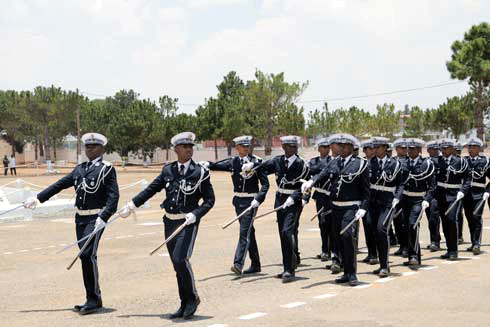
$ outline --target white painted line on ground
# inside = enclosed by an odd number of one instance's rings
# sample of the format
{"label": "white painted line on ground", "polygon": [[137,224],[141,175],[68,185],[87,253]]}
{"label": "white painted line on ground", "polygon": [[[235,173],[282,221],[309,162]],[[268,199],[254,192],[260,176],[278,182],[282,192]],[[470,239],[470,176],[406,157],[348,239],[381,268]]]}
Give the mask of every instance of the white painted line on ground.
{"label": "white painted line on ground", "polygon": [[227,327],[227,325],[223,324],[214,324],[212,325],[207,326],[209,327]]}
{"label": "white painted line on ground", "polygon": [[416,274],[416,272],[412,271],[408,272],[404,272],[403,271],[402,276],[411,276]]}
{"label": "white painted line on ground", "polygon": [[457,263],[457,261],[444,261],[441,263],[446,264],[448,265]]}
{"label": "white painted line on ground", "polygon": [[21,253],[27,252],[30,250],[24,250],[26,249],[19,251]]}
{"label": "white painted line on ground", "polygon": [[364,285],[359,285],[352,288],[361,289],[368,288],[372,286],[372,284],[362,284]]}
{"label": "white painted line on ground", "polygon": [[388,277],[384,278],[380,278],[374,282],[378,283],[383,283],[388,282],[393,280],[395,279],[391,277]]}
{"label": "white painted line on ground", "polygon": [[323,294],[318,296],[316,296],[312,298],[319,299],[324,299],[334,297],[338,294]]}
{"label": "white painted line on ground", "polygon": [[304,302],[292,302],[294,303],[284,304],[286,305],[281,305],[281,307],[286,308],[292,308],[304,305],[307,303]]}
{"label": "white painted line on ground", "polygon": [[429,266],[427,267],[420,267],[419,270],[431,270],[436,269],[439,267],[437,266]]}
{"label": "white painted line on ground", "polygon": [[145,223],[142,223],[137,225],[146,226],[152,226],[159,225],[163,225],[163,222],[149,222]]}
{"label": "white painted line on ground", "polygon": [[122,239],[128,237],[126,236],[118,236],[114,238],[118,239]]}
{"label": "white painted line on ground", "polygon": [[127,235],[128,238],[130,238],[134,237],[134,235]]}
{"label": "white painted line on ground", "polygon": [[483,229],[490,229],[490,226],[485,226],[487,227],[483,227]]}
{"label": "white painted line on ground", "polygon": [[13,253],[11,252],[5,252],[3,254],[5,255],[9,255]]}
{"label": "white painted line on ground", "polygon": [[479,259],[479,257],[473,256],[474,257],[464,256],[459,256],[460,259],[471,259],[471,260],[475,259]]}
{"label": "white painted line on ground", "polygon": [[309,228],[304,230],[307,230],[305,231],[312,232],[317,232],[321,230],[318,228]]}
{"label": "white painted line on ground", "polygon": [[34,248],[33,250],[41,250],[43,248],[36,247],[38,248]]}
{"label": "white painted line on ground", "polygon": [[[46,248],[55,248],[55,246],[53,245],[49,246]],[[64,244],[63,246],[65,246]]]}
{"label": "white painted line on ground", "polygon": [[267,315],[267,313],[259,312],[255,313],[254,313],[242,316],[239,317],[240,320],[249,320],[254,319]]}
{"label": "white painted line on ground", "polygon": [[169,257],[169,253],[162,253],[157,255],[164,257]]}

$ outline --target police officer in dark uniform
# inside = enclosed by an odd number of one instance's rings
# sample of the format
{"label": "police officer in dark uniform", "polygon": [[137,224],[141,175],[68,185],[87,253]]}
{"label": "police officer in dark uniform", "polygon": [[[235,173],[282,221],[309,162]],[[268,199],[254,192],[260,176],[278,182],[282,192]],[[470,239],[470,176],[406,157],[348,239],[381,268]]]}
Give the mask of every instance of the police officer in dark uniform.
{"label": "police officer in dark uniform", "polygon": [[407,161],[408,175],[403,184],[403,188],[402,197],[400,202],[403,212],[403,218],[407,227],[408,245],[408,254],[409,260],[403,264],[410,266],[418,266],[421,262],[421,253],[419,241],[420,214],[429,207],[435,188],[435,168],[432,160],[420,156],[421,150],[424,144],[422,140],[415,138],[406,139],[409,157]]}
{"label": "police officer in dark uniform", "polygon": [[[468,192],[470,188],[471,176],[466,159],[454,155],[454,150],[455,142],[450,139],[445,139],[441,141],[441,146],[443,158],[437,176],[437,188],[435,194],[439,207],[442,225],[447,245],[447,252],[440,257],[444,259],[456,260],[458,256],[458,231],[457,218],[461,207],[461,203],[457,203],[453,206],[456,201],[461,201]],[[447,214],[445,213],[449,208],[453,208]]]}
{"label": "police officer in dark uniform", "polygon": [[373,226],[376,226],[376,250],[379,255],[380,268],[374,271],[375,274],[379,274],[380,277],[388,277],[390,272],[388,261],[389,249],[390,245],[389,238],[389,228],[391,225],[391,219],[394,215],[394,211],[400,200],[403,189],[403,182],[406,177],[406,171],[404,170],[400,161],[387,156],[386,152],[389,144],[389,139],[382,137],[376,137],[371,140],[376,155],[370,161],[369,167],[370,171],[371,192],[368,212]]}
{"label": "police officer in dark uniform", "polygon": [[[441,238],[440,233],[440,215],[437,200],[435,196],[431,200],[430,207],[426,209],[426,215],[428,219],[428,223],[430,236],[430,244],[426,247],[432,252],[440,250],[440,242]],[[442,159],[442,155],[440,153],[440,146],[439,141],[426,142],[427,151],[435,167],[435,174],[437,174]]]}
{"label": "police officer in dark uniform", "polygon": [[[302,195],[300,189],[302,184],[301,180],[309,178],[309,170],[305,160],[298,155],[297,152],[300,141],[300,137],[291,135],[281,137],[284,154],[272,158],[264,162],[261,166],[267,174],[275,174],[277,186],[274,208],[282,207],[277,213],[277,219],[280,236],[284,272],[276,276],[282,279],[283,284],[293,281],[295,277],[295,270],[300,261],[298,247],[298,234],[299,219],[306,200],[302,199]],[[243,169],[246,172],[254,165],[244,166]]]}
{"label": "police officer in dark uniform", "polygon": [[[463,210],[459,210],[458,217],[457,216],[458,224],[458,244],[462,244],[464,243],[463,234]],[[454,147],[455,151],[454,155],[462,158],[462,154],[463,146],[460,142],[456,142]]]}
{"label": "police officer in dark uniform", "polygon": [[[394,230],[399,244],[399,249],[393,254],[404,257],[408,257],[408,228],[405,224],[405,219],[402,218],[403,212],[399,203],[396,209],[396,213],[393,219]],[[397,154],[394,158],[400,161],[405,169],[407,165],[407,148],[406,139],[402,138],[394,140],[393,145]]]}
{"label": "police officer in dark uniform", "polygon": [[[372,220],[370,215],[370,211],[368,210],[362,219],[363,227],[368,255],[361,262],[372,264],[370,265],[375,265],[379,263],[378,258],[378,252],[376,248],[376,240],[377,228],[376,223]],[[374,148],[373,139],[370,139],[363,142],[362,145],[363,151],[369,167],[371,162],[371,159],[375,157],[375,152]]]}
{"label": "police officer in dark uniform", "polygon": [[[330,259],[331,253],[331,244],[329,235],[331,227],[331,213],[332,211],[329,197],[330,193],[329,190],[330,183],[328,182],[323,185],[316,187],[313,191],[312,199],[315,200],[321,238],[321,253],[315,257],[322,261],[326,261]],[[331,162],[332,158],[329,154],[330,148],[330,143],[328,138],[323,138],[318,141],[317,146],[320,155],[309,160],[308,165],[311,175],[315,175],[321,172],[324,168],[327,165]]]}
{"label": "police officer in dark uniform", "polygon": [[167,243],[167,248],[176,274],[181,304],[178,310],[169,316],[173,319],[181,317],[185,319],[192,318],[200,302],[195,285],[195,281],[189,260],[193,250],[200,220],[214,206],[215,198],[213,188],[210,182],[209,170],[192,160],[193,148],[195,137],[194,133],[184,132],[174,136],[171,140],[178,160],[164,166],[160,174],[142,191],[133,198],[121,211],[121,216],[126,217],[158,192],[165,188],[166,197],[160,206],[165,212],[163,218],[166,239],[170,236],[175,230],[183,224],[186,226],[177,236]]}
{"label": "police officer in dark uniform", "polygon": [[[223,171],[228,171],[232,173],[232,179],[234,190],[233,204],[237,215],[252,207],[252,208],[239,219],[240,227],[239,239],[235,254],[233,266],[230,268],[235,274],[241,275],[248,249],[251,265],[248,269],[243,271],[243,274],[248,274],[260,272],[261,270],[260,258],[253,225],[253,218],[256,214],[258,207],[265,199],[269,186],[268,177],[260,166],[262,159],[252,154],[250,150],[252,142],[252,136],[241,136],[233,139],[238,156],[215,163],[203,162],[201,164],[207,166],[210,170]],[[242,164],[251,163],[260,165],[249,174],[242,173]],[[261,186],[259,190],[259,182]]]}
{"label": "police officer in dark uniform", "polygon": [[[105,136],[97,133],[87,133],[82,136],[82,141],[85,145],[85,153],[89,160],[76,166],[72,172],[33,197],[28,199],[24,203],[24,207],[34,209],[39,202],[43,203],[54,195],[67,188],[74,187],[76,194],[75,204],[76,208],[75,218],[77,239],[79,240],[97,230],[96,235],[92,238],[91,242],[80,256],[82,266],[83,278],[86,291],[86,303],[82,305],[77,305],[73,308],[82,315],[93,313],[102,308],[102,298],[98,280],[97,253],[98,245],[106,222],[116,212],[119,198],[119,192],[115,170],[111,163],[101,160],[107,140]],[[83,241],[79,245],[81,249],[87,241]]]}
{"label": "police officer in dark uniform", "polygon": [[[332,179],[332,185],[330,189],[331,195],[333,215],[333,230],[340,237],[341,243],[341,247],[342,263],[344,267],[344,275],[334,281],[340,283],[349,283],[349,285],[354,286],[358,284],[356,273],[356,239],[358,231],[358,220],[364,216],[368,207],[370,187],[369,180],[369,173],[367,161],[359,156],[353,156],[353,148],[357,140],[351,134],[339,134],[331,142],[339,144],[340,156],[342,157],[336,161],[338,164],[335,170],[331,169],[325,169],[319,174],[302,186],[302,190],[306,190],[316,185],[320,185],[327,179]],[[340,234],[343,229],[343,234]]]}
{"label": "police officer in dark uniform", "polygon": [[[482,232],[482,216],[484,204],[488,199],[490,194],[490,183],[487,183],[487,177],[490,177],[490,159],[486,156],[480,154],[483,144],[481,140],[475,137],[471,137],[466,144],[469,155],[465,157],[468,163],[471,178],[470,189],[464,198],[464,207],[465,215],[467,219],[471,238],[471,245],[467,250],[476,255],[481,253],[480,249]],[[479,207],[476,213],[473,212]]]}

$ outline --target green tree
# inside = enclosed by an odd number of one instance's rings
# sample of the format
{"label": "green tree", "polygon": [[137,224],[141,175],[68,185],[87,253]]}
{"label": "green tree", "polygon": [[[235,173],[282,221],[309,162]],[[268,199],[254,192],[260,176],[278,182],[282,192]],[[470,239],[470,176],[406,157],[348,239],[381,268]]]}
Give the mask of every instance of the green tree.
{"label": "green tree", "polygon": [[403,137],[421,137],[426,132],[430,125],[429,115],[423,110],[417,106],[413,106],[407,112],[407,113],[403,119],[405,126],[403,133]]}
{"label": "green tree", "polygon": [[473,127],[475,116],[473,115],[474,111],[474,104],[471,96],[464,96],[462,97],[456,97],[448,98],[446,102],[440,105],[431,115],[431,125],[436,130],[448,129],[457,137]]}
{"label": "green tree", "polygon": [[371,118],[371,122],[372,132],[377,135],[385,137],[392,138],[394,133],[400,129],[399,122],[400,116],[400,112],[395,112],[395,108],[394,104],[386,104],[381,106],[379,104],[376,108],[377,111],[375,116]]}
{"label": "green tree", "polygon": [[334,130],[336,129],[335,126],[337,122],[334,115],[329,111],[327,103],[324,103],[324,107],[320,110],[316,109],[312,112],[309,112],[307,127],[306,133],[307,137],[313,137],[321,135],[322,136],[326,136],[333,133]]}
{"label": "green tree", "polygon": [[161,142],[162,148],[166,149],[166,160],[169,161],[169,155],[170,141],[173,135],[175,135],[177,131],[174,121],[178,108],[177,103],[179,98],[170,98],[167,94],[159,98],[159,111],[162,125],[160,133],[161,137]]}
{"label": "green tree", "polygon": [[451,78],[456,78],[460,80],[468,79],[470,85],[476,96],[476,105],[474,113],[478,137],[484,138],[483,121],[483,111],[488,107],[490,103],[485,100],[484,94],[488,89],[490,82],[490,23],[484,22],[480,24],[472,26],[469,31],[464,34],[463,40],[454,41],[451,47],[452,53],[451,60],[447,62],[447,68],[451,75]]}

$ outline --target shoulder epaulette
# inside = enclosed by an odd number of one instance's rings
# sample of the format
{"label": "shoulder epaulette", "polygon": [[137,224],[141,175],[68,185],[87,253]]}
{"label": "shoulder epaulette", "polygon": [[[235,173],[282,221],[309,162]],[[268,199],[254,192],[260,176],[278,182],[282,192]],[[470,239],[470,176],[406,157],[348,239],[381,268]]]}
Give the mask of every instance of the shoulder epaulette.
{"label": "shoulder epaulette", "polygon": [[112,166],[112,163],[108,161],[102,160],[102,163],[107,166]]}

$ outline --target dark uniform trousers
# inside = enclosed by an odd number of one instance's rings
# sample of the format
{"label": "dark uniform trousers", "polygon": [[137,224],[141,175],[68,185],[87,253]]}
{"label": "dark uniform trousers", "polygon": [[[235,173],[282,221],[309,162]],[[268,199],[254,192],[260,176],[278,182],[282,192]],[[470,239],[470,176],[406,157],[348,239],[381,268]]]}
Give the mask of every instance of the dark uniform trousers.
{"label": "dark uniform trousers", "polygon": [[[277,211],[277,216],[278,228],[280,236],[282,254],[284,271],[292,273],[294,272],[298,253],[297,234],[297,228],[300,215],[302,210],[301,199],[293,205],[284,209]],[[283,204],[289,196],[286,194],[276,193],[275,206],[274,204],[275,209]]]}
{"label": "dark uniform trousers", "polygon": [[[374,227],[376,232],[375,239],[375,248],[379,256],[380,267],[388,269],[388,256],[390,243],[389,238],[389,234],[388,232],[391,225],[391,220],[384,221],[392,206],[380,201],[370,201],[369,211],[372,223]],[[393,212],[389,215],[393,216]]]}
{"label": "dark uniform trousers", "polygon": [[333,205],[332,213],[334,224],[334,230],[338,232],[338,237],[337,246],[341,248],[336,249],[341,255],[341,262],[344,268],[344,275],[355,275],[357,266],[356,254],[357,250],[357,238],[359,226],[359,222],[357,222],[352,225],[340,236],[340,231],[346,227],[355,217],[355,215],[359,208],[355,206],[344,207]]}
{"label": "dark uniform trousers", "polygon": [[399,203],[395,209],[395,213],[396,213],[401,210],[400,214],[395,218],[393,220],[394,228],[396,237],[397,237],[400,248],[401,249],[407,249],[408,247],[408,227],[406,224],[406,220],[403,215],[403,209],[401,205]]}
{"label": "dark uniform trousers", "polygon": [[430,207],[426,209],[426,215],[428,219],[428,224],[430,236],[430,242],[435,244],[440,245],[441,238],[440,233],[440,215],[439,206],[437,201],[434,197],[430,203]]}
{"label": "dark uniform trousers", "polygon": [[[173,239],[167,243],[167,247],[176,275],[180,298],[182,304],[188,303],[195,300],[198,296],[189,259],[191,257],[199,225],[199,219],[197,222],[186,227]],[[165,237],[168,238],[181,224],[185,223],[185,219],[171,220],[164,216]]]}
{"label": "dark uniform trousers", "polygon": [[481,241],[482,229],[483,222],[482,219],[483,210],[485,205],[481,206],[477,213],[473,215],[473,212],[479,204],[481,200],[476,200],[469,194],[464,198],[463,203],[465,215],[467,219],[470,232],[471,242],[472,246],[480,246]]}
{"label": "dark uniform trousers", "polygon": [[324,209],[318,216],[319,226],[321,239],[322,243],[321,245],[322,253],[330,254],[332,250],[331,237],[331,230],[332,218],[331,205],[330,201],[326,195],[321,194],[316,200],[316,207],[317,213]]}
{"label": "dark uniform trousers", "polygon": [[[102,228],[92,239],[89,244],[81,254],[80,258],[82,266],[83,278],[84,284],[86,291],[87,300],[93,302],[101,302],[101,293],[98,281],[97,251],[100,239],[104,230]],[[95,227],[95,223],[98,215],[82,216],[76,214],[76,231],[77,241],[92,233]],[[87,240],[86,240],[79,243],[80,250],[85,244]]]}
{"label": "dark uniform trousers", "polygon": [[377,258],[378,254],[376,242],[377,226],[377,217],[372,218],[372,212],[370,208],[363,217],[362,219],[366,244],[368,251],[368,256],[371,258]]}
{"label": "dark uniform trousers", "polygon": [[[260,258],[253,223],[253,218],[256,214],[257,210],[258,209],[254,208],[243,215],[239,220],[240,227],[239,238],[234,258],[234,265],[237,265],[242,268],[246,257],[247,249],[250,257],[252,267],[261,267]],[[233,202],[234,202],[236,215],[240,215],[243,211],[249,207],[254,198],[253,197],[247,198],[240,198],[236,197]]]}
{"label": "dark uniform trousers", "polygon": [[450,211],[447,215],[445,213],[454,201],[447,201],[446,196],[443,195],[445,191],[438,187],[436,192],[437,196],[437,200],[439,205],[440,214],[444,236],[445,236],[447,248],[449,253],[457,253],[458,248],[458,223],[457,223],[459,212],[461,209],[461,202],[457,204],[455,208]]}
{"label": "dark uniform trousers", "polygon": [[420,196],[411,196],[403,195],[401,200],[403,213],[403,218],[407,227],[407,240],[408,254],[410,258],[416,257],[420,264],[421,261],[421,256],[419,240],[419,233],[418,231],[419,225],[415,225],[422,209],[421,205],[424,198]]}

